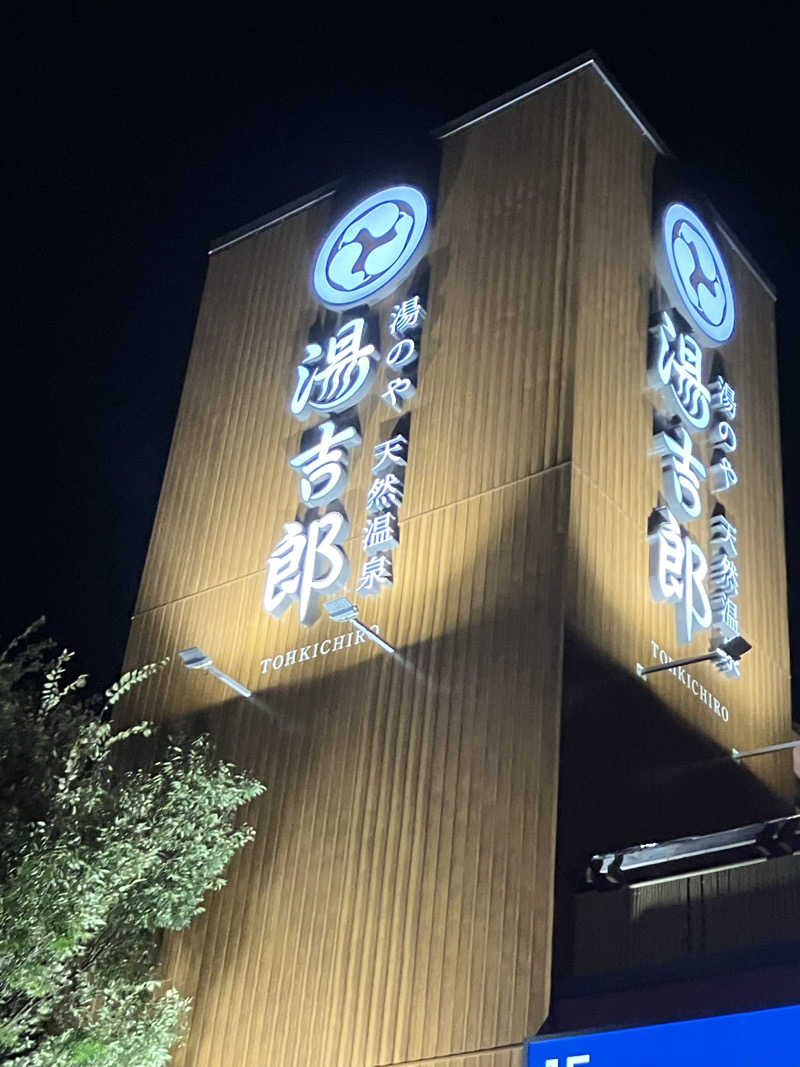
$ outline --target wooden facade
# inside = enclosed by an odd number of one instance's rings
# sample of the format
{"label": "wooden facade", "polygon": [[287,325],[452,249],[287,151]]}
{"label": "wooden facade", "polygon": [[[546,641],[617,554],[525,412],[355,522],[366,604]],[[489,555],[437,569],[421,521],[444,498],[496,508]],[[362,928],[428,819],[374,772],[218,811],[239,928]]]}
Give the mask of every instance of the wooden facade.
{"label": "wooden facade", "polygon": [[[437,1067],[520,1067],[524,1040],[543,1024],[549,1007],[562,690],[574,723],[613,736],[618,678],[637,695],[645,691],[632,672],[653,639],[673,650],[671,608],[650,602],[645,524],[659,492],[658,463],[647,454],[651,422],[644,384],[651,264],[652,171],[657,151],[593,67],[586,67],[443,140],[418,393],[411,408],[409,459],[393,590],[363,604],[363,613],[400,651],[393,659],[364,642],[263,674],[261,660],[348,632],[326,618],[304,630],[292,608],[279,620],[261,611],[265,558],[298,508],[297,477],[286,461],[301,432],[287,408],[295,367],[317,312],[307,281],[314,251],[340,206],[327,198],[213,254],[127,654],[128,665],[171,655],[170,668],[144,685],[124,714],[160,719],[181,717],[215,733],[222,755],[261,777],[268,790],[246,813],[258,836],[232,864],[226,889],[209,897],[205,914],[165,946],[166,971],[194,1000],[193,1023],[178,1065],[375,1067],[424,1063]],[[788,658],[772,301],[733,248],[725,248],[740,299],[740,336],[729,346],[731,376],[741,393],[741,479],[735,516],[740,529],[745,630],[754,646],[738,683],[707,676],[709,687],[730,691],[730,723],[720,723],[668,674],[651,684],[661,716],[721,747],[773,741],[788,723]],[[344,505],[353,523],[346,549],[357,572],[370,450],[391,423],[375,390],[360,408],[364,446],[354,454]],[[228,700],[216,679],[176,663],[178,649],[197,644],[256,693],[258,701]],[[588,679],[600,661],[594,705],[564,669],[565,655]],[[777,797],[782,780],[776,771],[763,787]],[[385,324],[392,297],[377,309]]]}

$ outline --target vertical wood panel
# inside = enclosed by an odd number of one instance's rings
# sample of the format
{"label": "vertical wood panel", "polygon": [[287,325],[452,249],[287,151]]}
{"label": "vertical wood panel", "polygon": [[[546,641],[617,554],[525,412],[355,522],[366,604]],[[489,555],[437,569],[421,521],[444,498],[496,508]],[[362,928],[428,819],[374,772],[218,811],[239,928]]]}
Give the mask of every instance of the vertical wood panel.
{"label": "vertical wood panel", "polygon": [[[223,1041],[228,1061],[240,1064],[323,1062],[344,1067],[396,1063],[513,1043],[538,1027],[546,1014],[552,893],[563,591],[569,476],[563,468],[406,522],[425,569],[399,568],[399,595],[375,604],[374,619],[388,636],[406,635],[398,657],[390,659],[371,646],[352,647],[329,658],[324,670],[313,660],[258,681],[259,648],[273,648],[282,622],[262,619],[255,642],[245,605],[260,577],[244,579],[144,614],[133,626],[131,658],[158,643],[170,652],[202,635],[202,642],[231,673],[256,689],[267,711],[238,700],[219,707],[220,684],[174,664],[140,694],[136,713],[159,717],[181,707],[212,728],[224,756],[262,776],[269,792],[249,809],[258,837],[233,864],[226,889],[209,897],[207,914],[188,934],[170,937],[165,958],[177,985],[194,993],[195,1007],[189,1043],[175,1062],[216,1067]],[[432,610],[418,611],[421,596]]]}
{"label": "vertical wood panel", "polygon": [[[575,292],[577,314],[572,528],[573,582],[568,618],[576,633],[629,672],[637,661],[652,663],[651,638],[674,656],[707,652],[709,633],[699,633],[688,647],[676,645],[673,606],[653,603],[648,588],[647,518],[662,489],[658,458],[648,455],[652,432],[652,397],[645,388],[649,291],[652,284],[651,200],[653,151],[595,75],[586,80],[588,120],[580,180]],[[776,365],[772,300],[732,246],[722,241],[737,297],[738,325],[733,341],[721,350],[729,378],[737,389],[739,450],[732,456],[741,484],[718,497],[739,529],[740,611],[742,631],[754,647],[742,662],[742,679],[727,680],[708,663],[692,668],[693,675],[730,708],[730,723],[723,722],[669,673],[652,677],[647,686],[691,728],[716,741],[725,753],[735,746],[742,750],[784,739],[790,727],[788,640]],[[789,762],[764,761],[751,767],[781,796],[791,796]],[[707,553],[709,520],[716,498],[706,490],[702,517],[688,528]],[[701,457],[711,458],[699,435],[695,438]],[[710,374],[712,351],[706,349],[705,372]]]}
{"label": "vertical wood panel", "polygon": [[[564,356],[567,302],[565,271],[573,219],[576,87],[566,81],[551,92],[447,142],[444,152],[437,220],[430,256],[432,275],[429,322],[423,334],[420,385],[412,416],[412,454],[402,515],[406,518],[510,482],[563,461],[569,455],[569,368]],[[338,204],[326,200],[212,256],[163,488],[137,604],[138,612],[258,571],[298,506],[297,477],[286,465],[304,427],[287,411],[296,369],[317,311],[306,283],[314,251]],[[370,476],[367,448],[355,451],[345,503],[358,524]],[[389,409],[378,400],[378,386],[360,408],[364,440],[370,447],[388,425]],[[387,345],[386,324],[396,292],[377,307]],[[532,246],[547,254],[531,255]]]}
{"label": "vertical wood panel", "polygon": [[297,503],[295,476],[286,463],[288,449],[299,437],[299,425],[288,413],[293,371],[316,313],[306,280],[315,244],[328,216],[327,200],[297,214],[257,236],[212,256],[161,496],[137,603],[137,612],[259,570],[284,517],[292,519]]}
{"label": "vertical wood panel", "polygon": [[[338,204],[322,203],[213,256],[128,653],[129,663],[194,643],[279,707],[261,723],[236,703],[214,710],[223,695],[215,680],[174,669],[153,683],[139,712],[209,721],[229,757],[253,767],[267,782],[270,794],[254,808],[259,838],[233,866],[229,885],[192,932],[167,940],[165,963],[197,999],[191,1036],[179,1063],[216,1067],[222,1044],[231,1063],[385,1064],[519,1041],[545,1018],[548,1003],[566,517],[571,407],[569,256],[574,224],[579,86],[565,83],[445,143],[432,249],[429,318],[424,332],[394,590],[364,609],[413,659],[391,669],[370,648],[358,647],[262,678],[259,659],[329,635],[327,622],[301,633],[292,611],[278,621],[260,613],[263,559],[297,508],[296,478],[285,463],[303,428],[286,411],[295,369],[314,311],[305,284],[312,253]],[[364,447],[352,457],[345,504],[354,524],[347,550],[356,573],[362,561],[358,526],[369,481],[370,447],[387,432],[386,410],[374,392],[360,407]],[[395,294],[377,308],[384,329]]]}

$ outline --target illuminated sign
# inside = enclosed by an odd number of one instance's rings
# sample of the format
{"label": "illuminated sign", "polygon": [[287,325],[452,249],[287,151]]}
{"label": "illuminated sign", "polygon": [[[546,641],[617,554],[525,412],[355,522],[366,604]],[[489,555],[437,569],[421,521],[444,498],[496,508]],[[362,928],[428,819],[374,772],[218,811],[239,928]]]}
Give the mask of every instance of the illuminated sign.
{"label": "illuminated sign", "polygon": [[[704,351],[692,331],[704,339],[715,335],[718,344],[733,333],[735,316],[733,296],[724,260],[704,225],[686,205],[671,203],[664,213],[661,233],[672,282],[671,295],[677,297],[693,330],[686,329],[675,309],[660,310],[650,330],[647,379],[655,397],[657,427],[652,439],[651,452],[660,458],[663,500],[650,514],[647,535],[650,548],[649,581],[653,600],[674,604],[677,642],[687,645],[699,631],[712,630],[712,645],[718,647],[739,634],[738,604],[739,576],[735,558],[737,533],[721,503],[715,503],[710,522],[711,561],[686,527],[703,516],[703,483],[717,497],[738,484],[738,477],[730,458],[739,445],[733,425],[737,412],[736,392],[721,374],[704,379]],[[739,662],[721,653],[714,663],[727,677],[739,677]],[[696,452],[697,438],[704,440],[711,457],[708,466]]]}
{"label": "illuminated sign", "polygon": [[[298,494],[307,512],[284,524],[284,534],[268,557],[263,610],[280,618],[292,602],[297,602],[300,623],[310,627],[319,617],[322,599],[344,588],[352,570],[344,548],[351,526],[340,499],[348,486],[350,452],[362,444],[357,406],[371,391],[382,359],[378,336],[370,337],[370,322],[358,316],[345,320],[322,344],[316,341],[305,345],[305,356],[295,369],[296,377],[289,407],[297,420],[321,419],[302,433],[298,452],[288,463],[299,475]],[[371,597],[392,586],[394,578],[392,551],[399,546],[399,510],[403,502],[408,454],[407,405],[416,393],[420,339],[427,312],[417,294],[394,305],[386,325],[391,342],[385,361],[389,377],[380,399],[401,417],[391,433],[373,447],[372,480],[366,496],[366,521],[361,538],[365,559],[355,592]],[[385,292],[416,259],[427,227],[427,205],[422,194],[405,185],[374,194],[351,211],[326,238],[315,263],[315,279],[321,269],[344,280],[339,252],[347,246],[353,270],[359,261],[370,273],[370,293]],[[405,235],[402,247],[388,240],[390,233]],[[350,296],[360,293],[357,303],[364,303],[363,289],[350,287]],[[386,204],[392,204],[397,210],[386,213]],[[362,250],[353,260],[355,244]],[[383,258],[372,258],[382,248]]]}
{"label": "illuminated sign", "polygon": [[711,345],[720,345],[729,340],[734,331],[736,319],[734,296],[727,268],[717,245],[701,219],[684,203],[671,203],[664,212],[661,222],[661,253],[658,257],[661,279],[672,300],[680,306],[703,341]]}
{"label": "illuminated sign", "polygon": [[527,1067],[665,1067],[708,1067],[712,1064],[721,1067],[780,1067],[786,1067],[797,1062],[798,1035],[800,1031],[800,1005],[718,1016],[633,1028],[570,1036],[535,1039],[527,1047]]}
{"label": "illuminated sign", "polygon": [[344,310],[376,302],[401,283],[411,272],[426,250],[430,215],[427,200],[419,190],[411,186],[399,185],[375,193],[361,201],[336,223],[323,242],[315,259],[312,276],[312,285],[315,295],[323,305],[335,310]]}

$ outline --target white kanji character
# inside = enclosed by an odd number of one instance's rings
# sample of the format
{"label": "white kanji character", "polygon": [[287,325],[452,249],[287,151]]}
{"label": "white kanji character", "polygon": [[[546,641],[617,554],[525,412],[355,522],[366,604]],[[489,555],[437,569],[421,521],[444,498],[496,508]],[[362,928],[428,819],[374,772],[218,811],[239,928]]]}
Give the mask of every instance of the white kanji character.
{"label": "white kanji character", "polygon": [[386,391],[381,394],[382,400],[399,413],[402,409],[404,403],[415,395],[416,389],[413,382],[408,378],[403,377],[388,380]]}
{"label": "white kanji character", "polygon": [[722,376],[718,376],[709,383],[712,409],[720,413],[731,421],[735,419],[737,408],[735,391]]}
{"label": "white kanji character", "polygon": [[662,477],[665,496],[674,514],[680,519],[687,522],[700,516],[702,509],[702,502],[699,491],[700,481],[706,477],[705,467],[693,453],[692,449],[693,443],[689,433],[681,426],[677,426],[673,432],[663,431],[653,436],[653,451],[662,457]]}
{"label": "white kanji character", "polygon": [[736,564],[723,551],[717,550],[713,557],[709,572],[709,580],[714,587],[723,591],[732,596],[738,596],[739,592],[738,570]]}
{"label": "white kanji character", "polygon": [[[300,484],[300,495],[303,503],[310,507],[321,507],[335,499],[346,488],[348,473],[348,450],[360,444],[362,440],[355,427],[350,425],[337,430],[336,425],[331,419],[304,433],[301,442],[303,451],[289,461],[291,467],[303,473]],[[314,443],[309,445],[309,439],[315,439]]]}
{"label": "white kanji character", "polygon": [[649,379],[651,385],[662,390],[670,410],[689,426],[691,431],[708,427],[710,416],[710,392],[702,382],[702,351],[693,337],[678,330],[670,313],[663,311],[656,325],[651,328],[651,351]]}
{"label": "white kanji character", "polygon": [[736,485],[738,481],[738,477],[735,470],[726,456],[722,456],[712,463],[709,469],[711,486],[712,492],[717,493],[722,492]]}
{"label": "white kanji character", "polygon": [[366,557],[357,586],[356,592],[369,596],[378,595],[385,586],[393,585],[393,569],[390,557],[384,554],[377,554]]}
{"label": "white kanji character", "polygon": [[686,644],[691,641],[695,633],[710,628],[712,621],[712,612],[704,582],[707,572],[707,564],[705,556],[700,546],[685,533],[684,538],[685,553],[684,562],[684,593],[682,603],[676,606],[676,631],[679,644]]}
{"label": "white kanji character", "polygon": [[426,312],[420,301],[419,296],[414,296],[393,307],[389,323],[389,331],[392,337],[398,340],[410,331],[419,329],[426,316]]}
{"label": "white kanji character", "polygon": [[305,524],[295,521],[284,524],[285,534],[273,551],[267,562],[267,575],[263,604],[265,611],[277,617],[282,615],[292,600],[297,599],[300,623],[307,626],[315,621],[319,613],[319,598],[342,588],[348,579],[350,571],[349,561],[341,546],[349,531],[349,525],[343,513],[334,510]]}
{"label": "white kanji character", "polygon": [[362,344],[366,323],[364,318],[356,318],[346,323],[328,340],[324,366],[320,366],[323,355],[323,347],[317,343],[306,345],[307,355],[297,369],[297,383],[290,405],[290,410],[298,419],[305,420],[313,410],[320,412],[342,412],[359,403],[370,389],[380,355],[372,344]]}
{"label": "white kanji character", "polygon": [[650,546],[650,582],[651,594],[656,601],[678,602],[683,594],[684,548],[682,535],[679,525],[667,507],[654,508],[649,526],[648,539]]}
{"label": "white kanji character", "polygon": [[368,519],[362,535],[362,547],[368,555],[391,550],[399,546],[399,533],[397,529],[397,518],[393,512],[382,512]]}
{"label": "white kanji character", "polygon": [[737,530],[723,514],[713,515],[710,524],[711,535],[710,542],[712,547],[732,558],[738,556],[737,545]]}
{"label": "white kanji character", "polygon": [[739,634],[738,603],[730,596],[721,590],[717,590],[712,593],[711,599],[712,615],[714,630],[720,633],[726,642]]}
{"label": "white kanji character", "polygon": [[277,617],[281,616],[298,593],[303,560],[306,544],[306,531],[302,522],[292,521],[284,524],[284,536],[274,548],[267,562],[267,579],[263,602],[265,611]]}
{"label": "white kanji character", "polygon": [[407,463],[407,456],[408,440],[402,435],[398,434],[387,440],[380,442],[374,448],[375,463],[372,467],[372,472],[378,475],[392,466],[406,467]]}
{"label": "white kanji character", "polygon": [[415,362],[418,358],[419,354],[416,348],[415,342],[409,338],[405,338],[394,344],[387,354],[385,360],[386,364],[393,370],[398,370]]}
{"label": "white kanji character", "polygon": [[720,421],[713,426],[709,434],[709,442],[715,448],[727,453],[731,453],[737,449],[737,436],[730,422],[724,421]]}
{"label": "white kanji character", "polygon": [[372,514],[379,511],[396,510],[402,504],[404,493],[404,485],[400,479],[390,472],[384,476],[374,478],[367,495],[367,511]]}
{"label": "white kanji character", "polygon": [[649,526],[648,539],[650,546],[650,589],[655,600],[671,602],[675,605],[677,638],[680,645],[690,642],[695,632],[709,628],[712,621],[711,608],[704,584],[708,565],[702,551],[689,535],[682,532],[677,521],[668,508],[661,507],[654,510]]}
{"label": "white kanji character", "polygon": [[713,662],[717,670],[727,677],[732,678],[736,678],[740,677],[740,661],[725,653],[718,649],[716,658]]}

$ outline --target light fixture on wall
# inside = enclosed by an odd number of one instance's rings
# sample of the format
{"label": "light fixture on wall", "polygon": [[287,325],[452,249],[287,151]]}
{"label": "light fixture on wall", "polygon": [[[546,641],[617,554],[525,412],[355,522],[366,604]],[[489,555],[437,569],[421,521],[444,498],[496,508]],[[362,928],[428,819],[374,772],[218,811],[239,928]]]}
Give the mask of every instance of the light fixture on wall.
{"label": "light fixture on wall", "polygon": [[202,649],[197,646],[193,646],[178,652],[186,668],[193,670],[205,670],[216,677],[239,695],[250,699],[253,695],[250,689],[234,679],[214,665],[211,657]]}
{"label": "light fixture on wall", "polygon": [[737,661],[753,647],[741,635],[737,635],[728,641],[718,646],[707,653],[696,656],[676,659],[646,667],[640,663],[636,663],[636,672],[639,677],[645,680],[649,674],[705,661],[718,660],[728,657],[732,660]]}
{"label": "light fixture on wall", "polygon": [[323,606],[333,620],[339,622],[349,622],[369,639],[390,655],[394,655],[397,650],[366,625],[358,617],[358,607],[345,597],[338,597],[325,602]]}
{"label": "light fixture on wall", "polygon": [[746,751],[740,751],[735,748],[730,749],[732,758],[738,761],[742,759],[778,751],[794,749],[800,747],[800,740],[785,742],[766,746]]}

